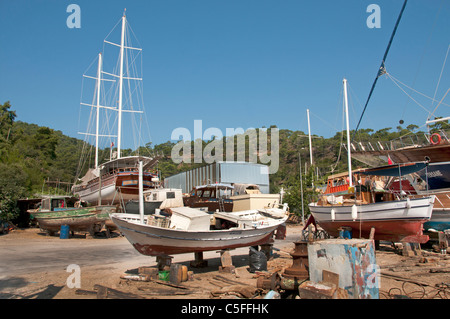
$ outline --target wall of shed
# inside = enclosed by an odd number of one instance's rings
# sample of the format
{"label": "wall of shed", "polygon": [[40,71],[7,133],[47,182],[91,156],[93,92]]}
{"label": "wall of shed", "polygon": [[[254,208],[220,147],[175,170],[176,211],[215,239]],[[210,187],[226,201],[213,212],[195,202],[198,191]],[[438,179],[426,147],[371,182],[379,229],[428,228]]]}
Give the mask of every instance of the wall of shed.
{"label": "wall of shed", "polygon": [[184,193],[190,192],[194,187],[211,183],[240,183],[257,184],[260,188],[262,194],[269,194],[269,170],[267,165],[244,162],[217,162],[200,167],[165,178],[164,183],[164,187],[175,188],[181,188]]}

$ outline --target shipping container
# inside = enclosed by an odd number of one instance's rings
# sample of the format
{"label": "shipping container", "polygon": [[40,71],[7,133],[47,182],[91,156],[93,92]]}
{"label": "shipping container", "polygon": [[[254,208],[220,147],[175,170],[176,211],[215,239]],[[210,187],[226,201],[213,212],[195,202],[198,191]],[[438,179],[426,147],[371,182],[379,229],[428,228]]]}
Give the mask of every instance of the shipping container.
{"label": "shipping container", "polygon": [[236,183],[251,184],[259,185],[261,193],[265,194],[269,194],[269,170],[267,165],[245,162],[227,162],[223,161],[210,164],[171,176],[164,179],[164,186],[168,188],[181,188],[183,193],[187,193],[197,186],[213,183],[227,183],[232,184]]}

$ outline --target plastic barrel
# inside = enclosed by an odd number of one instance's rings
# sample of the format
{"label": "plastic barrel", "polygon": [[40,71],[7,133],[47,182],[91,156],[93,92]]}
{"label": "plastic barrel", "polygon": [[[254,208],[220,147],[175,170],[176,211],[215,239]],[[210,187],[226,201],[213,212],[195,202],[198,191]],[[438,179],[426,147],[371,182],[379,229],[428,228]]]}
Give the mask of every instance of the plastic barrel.
{"label": "plastic barrel", "polygon": [[69,225],[61,225],[60,232],[60,239],[68,239],[69,237],[69,232],[70,228]]}
{"label": "plastic barrel", "polygon": [[352,239],[352,228],[350,227],[342,227],[343,229],[343,238],[348,239]]}
{"label": "plastic barrel", "polygon": [[350,227],[343,226],[338,229],[339,233],[339,238],[346,239],[352,239],[352,228]]}

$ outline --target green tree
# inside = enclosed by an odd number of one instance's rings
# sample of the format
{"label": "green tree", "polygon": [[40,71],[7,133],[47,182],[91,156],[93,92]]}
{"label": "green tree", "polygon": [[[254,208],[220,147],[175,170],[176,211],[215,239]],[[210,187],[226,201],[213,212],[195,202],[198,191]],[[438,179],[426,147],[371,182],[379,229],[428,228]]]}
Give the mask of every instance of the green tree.
{"label": "green tree", "polygon": [[10,111],[11,106],[9,100],[3,104],[0,104],[0,162],[5,162],[7,159],[7,152],[8,154],[10,143],[11,145],[10,139],[11,131],[16,115],[15,111]]}
{"label": "green tree", "polygon": [[15,164],[8,165],[0,162],[0,220],[5,221],[10,221],[14,219],[18,216],[19,212],[17,205],[17,200],[26,195],[26,181],[27,177],[23,170],[19,165]]}

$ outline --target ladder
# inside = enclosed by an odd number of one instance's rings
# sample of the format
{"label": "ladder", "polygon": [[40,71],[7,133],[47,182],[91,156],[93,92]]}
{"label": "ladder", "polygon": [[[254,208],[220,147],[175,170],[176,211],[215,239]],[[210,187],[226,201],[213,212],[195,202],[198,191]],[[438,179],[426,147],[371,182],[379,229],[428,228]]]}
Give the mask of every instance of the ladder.
{"label": "ladder", "polygon": [[224,205],[224,201],[223,197],[219,197],[218,199],[219,207],[219,211],[224,212],[225,210]]}

